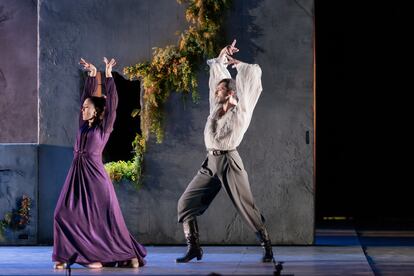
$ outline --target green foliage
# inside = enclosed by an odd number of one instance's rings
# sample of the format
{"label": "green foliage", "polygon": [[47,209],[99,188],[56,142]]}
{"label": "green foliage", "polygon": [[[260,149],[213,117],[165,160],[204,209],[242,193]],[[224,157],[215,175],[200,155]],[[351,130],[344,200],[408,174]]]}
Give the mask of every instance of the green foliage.
{"label": "green foliage", "polygon": [[105,168],[109,176],[113,182],[118,183],[123,180],[127,180],[133,182],[138,189],[142,183],[142,177],[143,163],[144,153],[146,149],[146,142],[144,138],[140,134],[136,134],[136,136],[132,144],[134,151],[134,156],[132,160],[126,161],[109,162],[105,164]]}
{"label": "green foliage", "polygon": [[24,194],[18,202],[18,209],[14,209],[10,212],[7,212],[2,220],[0,220],[0,240],[4,240],[4,231],[8,228],[14,231],[23,229],[29,224],[31,215],[30,216],[31,198],[25,195]]}
{"label": "green foliage", "polygon": [[136,181],[135,174],[134,176],[133,170],[134,172],[133,162],[129,161],[124,161],[120,160],[122,161],[110,162],[109,162],[105,164],[105,168],[111,179],[112,180],[116,182],[120,182],[121,180],[126,179],[124,180]]}

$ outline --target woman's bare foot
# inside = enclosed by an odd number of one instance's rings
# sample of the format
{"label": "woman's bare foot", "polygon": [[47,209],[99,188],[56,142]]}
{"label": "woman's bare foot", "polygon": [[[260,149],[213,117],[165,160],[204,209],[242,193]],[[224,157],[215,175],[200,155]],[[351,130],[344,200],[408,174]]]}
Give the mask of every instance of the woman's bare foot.
{"label": "woman's bare foot", "polygon": [[95,263],[90,263],[85,265],[85,267],[92,269],[98,269],[103,267],[101,262],[93,262]]}
{"label": "woman's bare foot", "polygon": [[125,261],[122,261],[118,262],[118,267],[121,268],[138,268],[139,266],[139,262],[137,258],[133,258],[133,259]]}
{"label": "woman's bare foot", "polygon": [[139,266],[139,262],[137,258],[133,258],[132,260],[131,258],[131,268],[138,268]]}
{"label": "woman's bare foot", "polygon": [[66,263],[62,262],[55,262],[54,267],[54,269],[65,269],[66,267]]}

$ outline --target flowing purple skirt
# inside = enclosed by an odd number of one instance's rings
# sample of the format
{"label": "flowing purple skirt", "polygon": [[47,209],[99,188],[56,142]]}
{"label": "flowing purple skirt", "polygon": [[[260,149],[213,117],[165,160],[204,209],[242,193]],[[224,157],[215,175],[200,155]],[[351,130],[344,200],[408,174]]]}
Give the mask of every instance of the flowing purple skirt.
{"label": "flowing purple skirt", "polygon": [[109,137],[109,133],[104,132],[101,128],[97,127],[90,128],[83,126],[79,131],[75,148],[75,154],[55,210],[54,219],[54,243],[52,261],[67,262],[72,256],[76,256],[75,262],[81,264],[96,262],[108,263],[128,260],[137,257],[141,267],[145,264],[146,249],[135,240],[128,230],[123,217],[121,211],[112,182],[105,170],[102,161],[102,150]]}

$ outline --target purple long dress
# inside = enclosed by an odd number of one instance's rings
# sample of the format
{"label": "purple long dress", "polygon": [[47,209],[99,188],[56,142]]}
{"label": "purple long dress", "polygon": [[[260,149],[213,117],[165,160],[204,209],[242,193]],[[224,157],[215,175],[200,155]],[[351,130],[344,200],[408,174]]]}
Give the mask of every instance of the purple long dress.
{"label": "purple long dress", "polygon": [[[141,267],[145,264],[146,249],[136,241],[129,232],[123,218],[113,185],[104,168],[102,160],[102,152],[113,128],[118,100],[116,88],[113,78],[106,78],[106,107],[103,120],[100,125],[89,127],[88,122],[83,121],[81,113],[79,120],[80,127],[78,131],[74,151],[74,158],[58,200],[54,215],[54,243],[52,260],[56,262],[68,262],[70,257],[77,254],[76,263],[83,264],[95,262],[109,263],[119,261],[125,261],[137,257]],[[81,103],[96,90],[97,82],[95,77],[88,77],[86,83],[81,100]]]}

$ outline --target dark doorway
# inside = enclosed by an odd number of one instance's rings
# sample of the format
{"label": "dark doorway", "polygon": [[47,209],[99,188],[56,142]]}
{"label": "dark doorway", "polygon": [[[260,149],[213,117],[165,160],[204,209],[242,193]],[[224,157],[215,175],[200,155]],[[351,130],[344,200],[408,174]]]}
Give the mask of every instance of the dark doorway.
{"label": "dark doorway", "polygon": [[134,117],[130,116],[134,109],[140,108],[140,103],[139,99],[140,95],[140,81],[130,81],[126,79],[121,75],[117,73],[113,73],[114,78],[116,85],[119,99],[117,111],[117,115],[113,131],[103,153],[103,162],[107,162],[123,160],[126,161],[132,159],[133,155],[131,144],[135,137],[136,133],[140,133],[140,121],[139,116]]}
{"label": "dark doorway", "polygon": [[410,52],[407,33],[411,32],[404,10],[411,10],[406,6],[389,3],[373,5],[344,5],[344,2],[315,0],[316,68],[316,217],[319,222],[325,217],[344,217],[362,223],[402,225],[413,221],[411,182],[409,159],[412,154],[411,138],[407,134],[412,116],[405,91],[412,90],[407,83],[410,78],[405,61]]}
{"label": "dark doorway", "polygon": [[347,101],[343,85],[344,79],[344,35],[341,25],[341,19],[339,15],[342,7],[332,1],[315,1],[315,19],[316,79],[316,193],[316,216],[319,220],[324,217],[343,216],[348,217],[354,215],[347,200],[352,194],[352,188],[349,184],[349,174],[344,165],[348,152],[346,148],[349,132],[349,128],[347,118],[348,114],[346,106]]}

